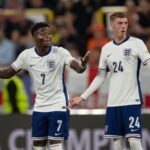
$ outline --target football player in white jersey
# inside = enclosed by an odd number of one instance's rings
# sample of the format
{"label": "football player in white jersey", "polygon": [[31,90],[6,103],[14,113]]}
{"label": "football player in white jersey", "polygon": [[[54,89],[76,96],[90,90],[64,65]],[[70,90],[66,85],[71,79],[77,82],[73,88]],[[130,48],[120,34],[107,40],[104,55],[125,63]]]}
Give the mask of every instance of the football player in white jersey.
{"label": "football player in white jersey", "polygon": [[76,72],[81,73],[85,71],[88,58],[89,52],[85,54],[85,55],[81,60],[81,65],[76,61],[67,50],[61,47],[53,46],[51,45],[52,33],[52,29],[47,23],[43,22],[38,22],[31,28],[31,32],[35,45],[36,46],[29,49],[24,50],[12,64],[5,69],[0,69],[0,78],[9,78],[16,74],[19,70],[24,69],[28,71],[33,81],[35,89],[36,95],[32,118],[32,130],[33,146],[34,150],[44,150],[48,149],[53,150],[63,150],[62,144],[62,140],[66,139],[68,138],[69,124],[69,110],[63,107],[68,105],[68,96],[64,80],[64,70],[66,65],[70,66],[70,68],[74,69]]}
{"label": "football player in white jersey", "polygon": [[106,114],[105,125],[105,136],[108,138],[112,138],[114,142],[114,150],[125,150],[125,140],[127,139],[129,142],[131,150],[143,150],[141,142],[141,115],[142,97],[139,78],[139,71],[141,62],[149,68],[150,68],[150,55],[143,41],[137,38],[128,36],[127,33],[128,25],[128,21],[127,16],[123,13],[117,12],[110,15],[110,22],[112,29],[114,37],[112,41],[108,42],[102,49],[99,65],[99,72],[89,87],[81,96],[70,99],[70,103],[69,108],[79,104],[87,99],[104,81],[106,76],[109,69],[110,74],[110,78],[109,93],[108,97]]}

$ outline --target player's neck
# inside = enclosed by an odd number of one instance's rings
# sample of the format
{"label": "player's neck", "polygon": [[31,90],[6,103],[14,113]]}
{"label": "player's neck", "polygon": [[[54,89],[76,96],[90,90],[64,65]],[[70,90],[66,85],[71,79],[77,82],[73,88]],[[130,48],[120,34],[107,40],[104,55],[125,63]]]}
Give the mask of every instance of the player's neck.
{"label": "player's neck", "polygon": [[117,43],[118,44],[123,42],[127,37],[126,35],[124,36],[115,36],[114,39],[115,43]]}
{"label": "player's neck", "polygon": [[49,54],[50,48],[48,47],[35,47],[35,51],[36,51],[38,55],[43,56],[47,54],[48,52]]}

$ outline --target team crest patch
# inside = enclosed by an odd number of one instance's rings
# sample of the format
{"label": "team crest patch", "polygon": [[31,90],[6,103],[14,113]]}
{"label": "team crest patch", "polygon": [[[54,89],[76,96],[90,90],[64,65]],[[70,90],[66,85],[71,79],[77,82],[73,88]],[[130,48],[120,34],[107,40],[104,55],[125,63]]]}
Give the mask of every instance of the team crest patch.
{"label": "team crest patch", "polygon": [[54,60],[48,60],[47,63],[48,67],[51,71],[54,70],[56,65]]}
{"label": "team crest patch", "polygon": [[126,48],[125,50],[124,48],[123,54],[125,59],[129,59],[131,55],[132,49],[130,48]]}

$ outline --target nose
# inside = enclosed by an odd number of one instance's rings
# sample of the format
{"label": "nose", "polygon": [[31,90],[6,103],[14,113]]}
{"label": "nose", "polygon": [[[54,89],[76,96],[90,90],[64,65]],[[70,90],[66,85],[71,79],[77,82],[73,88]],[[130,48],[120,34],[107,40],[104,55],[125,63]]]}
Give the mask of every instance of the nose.
{"label": "nose", "polygon": [[124,30],[127,28],[126,25],[122,25],[121,29]]}
{"label": "nose", "polygon": [[49,35],[46,37],[51,39],[52,37],[52,35]]}
{"label": "nose", "polygon": [[52,37],[52,35],[48,33],[45,33],[44,36],[47,37]]}
{"label": "nose", "polygon": [[123,23],[122,25],[125,29],[127,27],[127,23]]}
{"label": "nose", "polygon": [[53,36],[49,34],[45,34],[44,38],[47,39],[51,39],[52,37]]}

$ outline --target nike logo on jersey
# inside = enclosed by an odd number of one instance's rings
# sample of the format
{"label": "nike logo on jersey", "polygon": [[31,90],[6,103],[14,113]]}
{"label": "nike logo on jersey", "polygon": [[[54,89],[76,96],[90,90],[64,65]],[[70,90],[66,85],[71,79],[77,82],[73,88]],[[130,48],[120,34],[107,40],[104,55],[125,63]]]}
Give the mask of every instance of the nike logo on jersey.
{"label": "nike logo on jersey", "polygon": [[31,67],[35,66],[35,64],[30,64],[30,68]]}
{"label": "nike logo on jersey", "polygon": [[141,100],[137,99],[134,101],[138,102]]}

